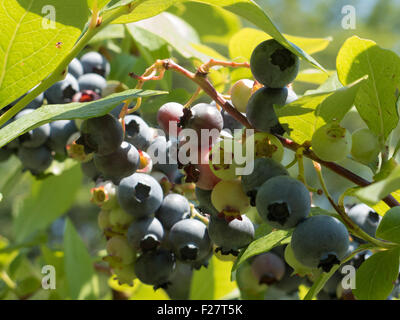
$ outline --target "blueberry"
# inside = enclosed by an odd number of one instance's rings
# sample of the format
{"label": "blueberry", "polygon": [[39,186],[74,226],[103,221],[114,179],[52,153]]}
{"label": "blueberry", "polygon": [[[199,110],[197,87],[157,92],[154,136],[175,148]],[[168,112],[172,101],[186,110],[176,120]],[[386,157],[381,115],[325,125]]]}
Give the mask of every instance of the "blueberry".
{"label": "blueberry", "polygon": [[195,191],[196,197],[199,203],[198,209],[203,213],[209,214],[209,215],[213,216],[217,216],[219,212],[214,207],[211,202],[211,196],[212,190],[204,190],[196,186]]}
{"label": "blueberry", "polygon": [[241,218],[243,220],[235,219],[229,222],[224,219],[211,216],[208,228],[211,240],[219,247],[215,250],[221,251],[222,254],[231,254],[236,255],[238,254],[238,250],[246,246],[253,241],[255,232],[253,224],[245,215],[242,215]]}
{"label": "blueberry", "polygon": [[271,88],[283,88],[294,80],[298,74],[299,66],[299,59],[297,56],[287,49],[274,39],[270,39],[262,42],[255,48],[251,56],[250,63],[251,71],[255,79],[264,85]]}
{"label": "blueberry", "polygon": [[62,155],[66,155],[66,146],[68,141],[72,134],[78,131],[78,130],[75,124],[75,121],[71,120],[58,120],[50,123],[50,135],[48,144],[50,148],[58,154]]}
{"label": "blueberry", "polygon": [[310,195],[308,189],[299,181],[289,176],[276,176],[266,181],[259,189],[256,196],[256,207],[261,217],[271,226],[278,229],[289,229],[294,227],[308,216],[311,205]]}
{"label": "blueberry", "polygon": [[329,272],[334,264],[339,264],[340,260],[344,258],[348,250],[349,244],[349,234],[345,226],[337,219],[333,217],[324,215],[319,215],[308,218],[297,226],[292,234],[291,245],[295,258],[304,265],[313,268],[317,268],[321,267],[324,272]]}
{"label": "blueberry", "polygon": [[97,93],[92,90],[81,90],[81,91],[75,94],[72,99],[73,102],[80,102],[84,103],[85,102],[89,102],[101,99],[101,96]]}
{"label": "blueberry", "polygon": [[[357,204],[350,209],[347,213],[350,218],[363,230],[368,234],[373,237],[375,236],[375,233],[381,220],[381,218],[373,209],[368,206],[364,204]],[[360,242],[365,242],[361,239],[356,239]]]}
{"label": "blueberry", "polygon": [[129,143],[124,141],[118,149],[114,152],[110,154],[104,155],[100,155],[95,152],[93,159],[97,169],[101,172],[104,178],[110,180],[115,184],[118,184],[122,178],[129,176],[136,172],[139,166],[140,156],[138,150],[134,146]]}
{"label": "blueberry", "polygon": [[190,265],[176,261],[176,267],[172,274],[170,278],[170,284],[165,290],[170,298],[174,300],[185,300],[189,299],[190,294],[191,284],[193,273],[193,271]]}
{"label": "blueberry", "polygon": [[[169,132],[170,122],[174,123],[174,121],[176,126],[183,115],[183,105],[180,104],[175,102],[169,102],[160,107],[160,108],[157,113],[157,122],[161,129],[166,133],[170,135],[171,133]],[[178,129],[175,135],[179,133],[179,128],[176,129]]]}
{"label": "blueberry", "polygon": [[264,284],[269,285],[273,284],[281,280],[285,273],[285,264],[283,260],[277,255],[272,252],[268,252],[255,256],[251,264],[253,273],[260,284]]}
{"label": "blueberry", "polygon": [[125,129],[126,131],[125,140],[129,142],[133,145],[140,150],[146,150],[149,146],[152,139],[152,132],[150,128],[144,120],[140,117],[136,115],[129,115],[125,117]]}
{"label": "blueberry", "polygon": [[252,172],[248,175],[243,175],[241,181],[244,192],[251,198],[251,204],[255,207],[255,201],[257,192],[261,185],[270,179],[274,177],[283,175],[288,176],[289,174],[285,167],[279,163],[269,158],[258,158],[254,160],[254,168]]}
{"label": "blueberry", "polygon": [[45,146],[41,146],[36,148],[32,148],[20,147],[18,151],[18,156],[21,161],[24,168],[30,170],[33,175],[38,175],[44,172],[48,168],[49,168],[52,162],[53,158],[50,150]]}
{"label": "blueberry", "polygon": [[255,296],[262,293],[266,291],[267,287],[264,283],[260,284],[258,280],[253,273],[251,265],[247,262],[243,262],[245,263],[240,264],[236,272],[236,278],[237,284],[242,294],[248,295]]}
{"label": "blueberry", "polygon": [[80,59],[74,58],[70,63],[68,67],[68,72],[74,76],[77,79],[84,74],[83,66],[79,60]]}
{"label": "blueberry", "polygon": [[174,224],[183,219],[186,219],[190,217],[190,205],[188,200],[184,196],[175,193],[171,193],[166,196],[163,201],[160,207],[156,213],[156,217],[160,220],[165,229],[169,230]]}
{"label": "blueberry", "polygon": [[109,114],[103,116],[89,119],[83,121],[81,128],[82,136],[79,143],[84,145],[89,153],[94,151],[100,155],[105,155],[110,154],[118,150],[123,140],[123,129],[120,123],[116,118]]}
{"label": "blueberry", "polygon": [[71,102],[73,97],[80,90],[79,85],[77,80],[75,77],[68,73],[65,79],[60,81],[56,83],[48,89],[46,90],[44,94],[49,104],[62,104]]}
{"label": "blueberry", "polygon": [[136,218],[144,218],[153,215],[161,205],[163,198],[163,192],[161,186],[154,178],[149,175],[141,173],[135,173],[130,176],[123,178],[120,183],[118,189],[118,200],[121,207],[128,213],[132,215]]}
{"label": "blueberry", "polygon": [[159,288],[167,288],[176,265],[175,260],[173,253],[167,250],[163,249],[159,249],[157,250],[149,251],[143,254],[136,260],[135,267],[135,273],[138,279],[142,282],[149,285],[153,285],[155,290]]}
{"label": "blueberry", "polygon": [[281,290],[282,290],[288,294],[292,294],[298,291],[298,287],[303,283],[303,279],[299,276],[295,274],[294,273],[294,269],[292,269],[289,265],[285,265],[285,273],[283,277],[276,283],[273,286]]}
{"label": "blueberry", "polygon": [[184,262],[192,264],[204,259],[209,254],[212,244],[205,224],[195,219],[185,219],[179,221],[173,225],[169,233],[168,240],[177,258]]}
{"label": "blueberry", "polygon": [[[31,130],[23,134],[19,137],[19,139],[21,146],[26,147],[34,148],[38,147],[42,145],[46,142],[50,135],[50,126],[49,124],[45,124],[41,126]],[[34,111],[33,109],[24,109],[15,116],[16,120],[20,118],[25,116]]]}
{"label": "blueberry", "polygon": [[84,175],[89,178],[93,181],[96,181],[101,175],[101,174],[96,167],[94,163],[93,159],[87,162],[82,162],[81,165],[81,169]]}
{"label": "blueberry", "polygon": [[160,244],[164,237],[164,231],[163,227],[161,223],[157,218],[150,217],[148,218],[140,219],[133,222],[129,227],[127,234],[128,241],[131,246],[135,250],[142,250],[143,252],[156,249]]}
{"label": "blueberry", "polygon": [[[243,124],[238,121],[229,113],[224,110],[221,110],[222,118],[223,116],[223,120],[224,126],[223,124],[223,129],[227,129],[231,131],[232,132],[236,129],[241,129],[244,127]],[[244,116],[246,115],[242,113]]]}
{"label": "blueberry", "polygon": [[251,97],[248,103],[246,110],[246,114],[249,121],[254,127],[256,129],[265,132],[270,132],[274,133],[283,134],[284,132],[278,120],[276,113],[274,109],[274,105],[281,106],[285,105],[288,97],[288,88],[280,88],[276,89],[264,87],[256,91]]}
{"label": "blueberry", "polygon": [[91,90],[100,95],[101,95],[102,91],[107,85],[107,83],[105,79],[101,76],[95,73],[88,73],[83,75],[78,79],[78,81],[80,90]]}
{"label": "blueberry", "polygon": [[173,181],[177,173],[178,167],[177,161],[170,155],[171,148],[174,148],[173,141],[167,141],[164,136],[158,136],[152,141],[150,145],[147,149],[147,154],[148,152],[153,161],[153,170],[160,171],[167,175],[170,181]]}
{"label": "blueberry", "polygon": [[83,67],[84,73],[95,73],[100,75],[105,78],[109,75],[110,69],[110,65],[106,58],[99,53],[92,51],[94,52],[89,52],[83,55],[80,59],[80,61]]}

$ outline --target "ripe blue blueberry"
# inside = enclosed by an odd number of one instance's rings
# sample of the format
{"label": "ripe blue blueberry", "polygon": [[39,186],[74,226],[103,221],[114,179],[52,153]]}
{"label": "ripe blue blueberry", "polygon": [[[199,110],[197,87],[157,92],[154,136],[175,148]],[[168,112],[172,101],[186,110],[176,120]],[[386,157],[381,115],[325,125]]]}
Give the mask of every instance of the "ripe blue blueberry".
{"label": "ripe blue blueberry", "polygon": [[52,162],[53,158],[50,150],[45,146],[39,146],[41,147],[34,148],[20,147],[18,151],[18,157],[21,161],[24,168],[28,170],[34,175],[38,175],[44,172],[48,168],[49,168]]}
{"label": "ripe blue blueberry", "polygon": [[176,223],[181,220],[186,219],[190,217],[190,205],[188,200],[184,196],[175,193],[171,193],[164,198],[162,203],[155,215],[163,225],[165,229],[169,230]]}
{"label": "ripe blue blueberry", "polygon": [[129,176],[136,172],[139,166],[140,156],[138,150],[134,146],[129,143],[124,141],[118,149],[114,152],[110,154],[104,155],[100,155],[95,152],[93,159],[97,169],[101,172],[104,178],[111,181],[117,185],[122,178]]}
{"label": "ripe blue blueberry", "polygon": [[165,290],[170,298],[174,300],[188,300],[190,295],[190,291],[193,272],[192,267],[188,264],[177,261],[176,263],[176,267],[172,274],[170,278],[170,284]]}
{"label": "ripe blue blueberry", "polygon": [[74,76],[77,79],[83,75],[84,73],[83,67],[79,59],[75,58],[70,62],[70,63],[68,67],[68,72]]}
{"label": "ripe blue blueberry", "polygon": [[81,169],[84,175],[93,181],[96,181],[101,175],[101,174],[96,167],[94,163],[93,159],[87,162],[82,162],[81,165]]}
{"label": "ripe blue blueberry", "polygon": [[246,110],[246,114],[249,121],[257,130],[265,132],[270,132],[274,133],[283,134],[284,130],[280,124],[274,109],[274,105],[281,106],[285,105],[287,101],[288,95],[288,88],[278,88],[276,89],[264,87],[257,90],[251,97],[248,103]]}
{"label": "ripe blue blueberry", "polygon": [[174,181],[177,174],[178,169],[178,165],[176,160],[170,155],[171,148],[175,147],[173,140],[167,141],[164,136],[157,136],[151,143],[146,152],[152,157],[153,163],[153,170],[159,171],[163,173],[167,176],[170,181]]}
{"label": "ripe blue blueberry", "polygon": [[122,127],[120,123],[116,118],[109,114],[99,117],[92,118],[84,120],[81,127],[82,136],[78,143],[84,145],[88,152],[95,152],[101,155],[105,155],[110,154],[118,150],[123,140],[123,131]]}
{"label": "ripe blue blueberry", "polygon": [[84,71],[84,73],[95,73],[100,75],[105,78],[109,75],[110,69],[110,65],[106,58],[98,52],[93,51],[85,54],[80,58],[80,61],[83,67]]}
{"label": "ripe blue blueberry", "polygon": [[48,89],[46,90],[44,94],[49,104],[62,104],[71,102],[74,95],[80,90],[78,81],[75,77],[68,73],[65,79],[60,81],[56,83]]}
{"label": "ripe blue blueberry", "polygon": [[288,229],[293,228],[308,216],[311,205],[310,195],[308,189],[299,181],[289,176],[284,176],[280,175],[272,178],[266,181],[258,190],[256,197],[256,207],[261,218],[267,222],[271,226],[278,229]]}
{"label": "ripe blue blueberry", "polygon": [[254,160],[254,168],[252,172],[248,175],[243,175],[241,181],[244,192],[250,197],[251,201],[250,200],[251,205],[255,206],[256,195],[259,188],[267,181],[273,177],[283,175],[288,176],[289,174],[285,167],[279,163],[269,158],[258,158]]}
{"label": "ripe blue blueberry", "polygon": [[319,215],[308,218],[297,226],[292,234],[291,245],[295,258],[302,264],[311,268],[321,268],[324,272],[329,272],[333,265],[340,264],[340,260],[343,259],[348,251],[349,243],[349,234],[345,226],[337,219],[333,217],[324,215]]}
{"label": "ripe blue blueberry", "polygon": [[175,260],[173,253],[167,250],[163,249],[157,249],[159,250],[154,250],[144,253],[136,260],[134,268],[137,278],[142,282],[149,285],[153,285],[155,290],[162,288],[166,289],[170,283],[170,277],[171,277],[176,265]]}
{"label": "ripe blue blueberry", "polygon": [[152,132],[150,128],[144,120],[140,117],[136,115],[129,115],[125,117],[125,140],[134,145],[137,149],[142,150],[146,150],[150,144],[152,137]]}
{"label": "ripe blue blueberry", "polygon": [[168,239],[173,251],[178,259],[184,262],[192,264],[204,259],[209,254],[212,244],[205,224],[195,219],[186,219],[178,221],[176,224],[174,224],[170,230]]}
{"label": "ripe blue blueberry", "polygon": [[299,59],[297,56],[287,49],[274,39],[270,39],[262,42],[253,51],[250,61],[251,71],[255,79],[264,85],[271,88],[283,88],[294,80],[298,74],[299,66]]}
{"label": "ripe blue blueberry", "polygon": [[[31,130],[25,133],[19,137],[19,141],[21,146],[25,147],[34,148],[38,147],[42,145],[46,142],[50,135],[50,126],[49,124],[45,124],[41,126]],[[24,109],[15,116],[16,120],[23,117],[28,115],[29,114],[35,110],[31,109]]]}
{"label": "ripe blue blueberry", "polygon": [[149,217],[148,218],[140,219],[133,222],[129,227],[127,234],[128,241],[132,248],[137,251],[141,250],[143,252],[156,249],[161,243],[164,237],[164,230],[162,224],[157,218]]}
{"label": "ripe blue blueberry", "polygon": [[254,232],[255,232],[253,224],[250,220],[246,215],[242,215],[241,220],[237,219],[228,222],[224,219],[211,216],[208,228],[211,240],[219,247],[216,250],[221,252],[224,255],[230,254],[234,255],[238,255],[238,250],[248,245],[254,238]]}
{"label": "ripe blue blueberry", "polygon": [[[361,203],[362,204],[357,204],[350,209],[349,209],[347,213],[350,218],[363,230],[369,235],[374,237],[379,224],[381,220],[381,218],[373,209],[366,205]],[[365,242],[361,239],[356,239],[360,242]]]}
{"label": "ripe blue blueberry", "polygon": [[66,149],[67,143],[69,139],[74,133],[78,131],[74,120],[58,120],[50,123],[50,135],[48,143],[49,147],[59,155],[66,155]]}
{"label": "ripe blue blueberry", "polygon": [[136,218],[144,218],[153,215],[161,205],[163,198],[163,192],[159,183],[152,176],[141,173],[135,173],[130,176],[123,178],[118,187],[118,200],[121,207],[128,213],[132,215]]}
{"label": "ripe blue blueberry", "polygon": [[78,79],[79,87],[81,91],[86,90],[91,90],[100,95],[102,94],[102,90],[107,86],[107,82],[106,81],[103,77],[95,73],[88,73],[83,75]]}

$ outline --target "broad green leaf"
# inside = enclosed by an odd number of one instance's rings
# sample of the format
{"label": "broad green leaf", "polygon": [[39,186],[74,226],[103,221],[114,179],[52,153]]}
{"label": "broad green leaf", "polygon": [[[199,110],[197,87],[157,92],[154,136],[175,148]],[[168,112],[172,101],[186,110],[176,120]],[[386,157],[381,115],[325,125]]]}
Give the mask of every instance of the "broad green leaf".
{"label": "broad green leaf", "polygon": [[324,124],[324,120],[314,115],[317,108],[326,98],[332,94],[332,91],[327,93],[318,93],[304,96],[281,108],[276,108],[276,113],[279,118],[279,121],[295,142],[302,144],[307,141],[311,141],[312,136],[316,129],[317,129]]}
{"label": "broad green leaf", "polygon": [[281,108],[277,108],[276,112],[283,127],[287,129],[291,137],[294,141],[301,144],[307,141],[311,141],[313,133],[321,126],[334,120],[341,121],[345,114],[349,111],[353,104],[358,91],[362,83],[367,80],[362,78],[346,87],[340,88],[334,91],[317,93],[304,96]]}
{"label": "broad green leaf", "polygon": [[14,233],[17,241],[21,241],[30,235],[38,231],[45,229],[48,225],[67,211],[72,205],[82,180],[82,174],[79,166],[75,165],[74,167],[66,171],[62,174],[58,176],[51,176],[47,179],[33,181],[31,188],[31,192],[25,197],[20,198],[16,203],[14,208],[16,216],[14,222]]}
{"label": "broad green leaf", "polygon": [[232,271],[236,270],[239,265],[248,259],[256,255],[266,252],[270,251],[274,247],[289,243],[291,238],[291,231],[281,230],[277,230],[279,231],[274,231],[270,233],[265,236],[258,239],[249,244],[249,245],[245,250],[237,259],[232,269]]}
{"label": "broad green leaf", "polygon": [[207,268],[202,267],[199,271],[194,271],[191,286],[190,299],[195,300],[218,300],[227,296],[237,288],[235,281],[231,281],[230,277],[230,273],[233,263],[229,261],[222,261],[213,256],[210,260]]}
{"label": "broad green leaf", "polygon": [[394,207],[385,214],[382,219],[377,229],[376,234],[377,237],[390,241],[395,242],[400,244],[400,207]]}
{"label": "broad green leaf", "polygon": [[371,130],[384,142],[392,130],[397,126],[399,119],[397,111],[396,104],[398,97],[397,93],[400,81],[400,57],[392,51],[380,48],[376,43],[370,40],[366,40],[354,36],[346,40],[346,41],[340,50],[337,59],[337,68],[339,79],[344,85],[348,85],[366,74],[370,77],[364,82],[359,91],[355,101],[356,107],[361,116]]}
{"label": "broad green leaf", "polygon": [[143,28],[141,28],[133,23],[129,24],[127,24],[126,27],[129,33],[132,37],[136,43],[138,43],[145,48],[150,51],[154,51],[158,50],[166,44],[166,41],[164,40],[159,36]]}
{"label": "broad green leaf", "polygon": [[315,69],[307,69],[300,71],[295,80],[296,81],[304,82],[308,83],[320,85],[327,81],[329,77],[330,76],[334,74],[334,71],[331,71],[323,72],[319,70]]}
{"label": "broad green leaf", "polygon": [[2,193],[3,197],[7,197],[7,195],[18,182],[23,175],[21,163],[14,157],[10,157],[8,161],[2,163],[0,167],[0,174],[1,178],[0,183],[0,192]]}
{"label": "broad green leaf", "polygon": [[262,223],[256,228],[255,233],[255,239],[258,239],[267,235],[272,232],[273,228],[268,224],[266,223]]}
{"label": "broad green leaf", "polygon": [[389,250],[376,253],[366,260],[359,268],[356,273],[356,288],[353,292],[358,300],[383,300],[387,298],[393,289],[395,280],[397,279],[399,271],[399,259],[400,249],[397,248]]}
{"label": "broad green leaf", "polygon": [[[243,28],[230,39],[229,46],[229,51],[231,59],[236,59],[238,58],[243,61],[250,61],[251,54],[257,45],[264,41],[273,38],[265,32],[256,29],[250,28]],[[309,54],[312,54],[324,50],[329,44],[333,40],[330,38],[308,38],[286,35],[288,34],[284,34],[287,40],[300,47]]]}
{"label": "broad green leaf", "polygon": [[110,1],[111,0],[87,0],[88,6],[89,8],[94,9],[95,7],[99,10],[105,7]]}
{"label": "broad green leaf", "polygon": [[[79,37],[88,19],[89,11],[86,1],[78,0],[61,1],[57,0],[0,0],[0,20],[3,28],[0,37],[0,109],[18,98],[34,87],[42,80],[46,78],[70,52],[76,41]],[[55,10],[55,24],[53,28],[50,19],[52,11],[49,6],[53,6]]]}
{"label": "broad green leaf", "polygon": [[[189,58],[195,57],[205,62],[211,58],[194,49],[195,48],[190,44],[199,44],[200,40],[195,30],[186,22],[180,18],[168,12],[164,12],[154,17],[133,23],[133,26],[148,31],[162,39],[168,43],[184,57]],[[126,25],[129,31],[131,24]],[[133,37],[134,33],[131,32]]]}
{"label": "broad green leaf", "polygon": [[124,38],[125,35],[124,30],[124,26],[122,25],[108,25],[93,37],[89,42],[89,44],[92,44],[100,42],[111,39],[120,39]]}
{"label": "broad green leaf", "polygon": [[155,95],[163,94],[166,92],[156,91],[149,91],[134,89],[118,93],[116,93],[99,100],[87,103],[74,103],[58,105],[46,105],[39,108],[28,115],[20,118],[0,130],[0,148],[20,135],[32,129],[52,121],[59,120],[85,119],[106,114],[123,101],[130,98],[141,97],[147,97]]}
{"label": "broad green leaf", "polygon": [[10,251],[2,252],[2,249],[9,247],[9,240],[4,237],[0,235],[0,271],[1,271],[7,268],[10,264],[18,255],[18,250],[14,250]]}
{"label": "broad green leaf", "polygon": [[66,222],[64,238],[64,250],[65,254],[64,259],[64,265],[68,287],[70,298],[74,300],[97,299],[99,294],[99,283],[93,267],[92,260],[85,245],[71,221],[67,218]]}
{"label": "broad green leaf", "polygon": [[[221,7],[247,20],[268,34],[294,53],[312,64],[316,67],[324,71],[323,67],[307,53],[286,39],[280,32],[264,11],[252,0],[195,0],[192,2],[198,2]],[[186,0],[138,0],[135,8],[130,14],[122,16],[113,23],[126,23],[139,21],[156,15],[168,9],[171,5],[188,1]]]}
{"label": "broad green leaf", "polygon": [[[184,2],[170,9],[171,12],[177,15],[189,23],[197,32],[203,42],[210,43],[215,43],[219,45],[223,44],[227,45],[231,37],[240,30],[241,26],[240,19],[234,14],[218,7],[206,5],[206,4],[194,2]],[[203,18],[207,16],[207,20]]]}
{"label": "broad green leaf", "polygon": [[370,185],[360,189],[361,190],[356,191],[354,195],[362,201],[370,205],[376,204],[391,193],[400,189],[400,167],[396,167],[390,174],[388,177],[380,181],[373,183]]}
{"label": "broad green leaf", "polygon": [[230,276],[231,270],[234,262],[228,261],[222,261],[217,258],[213,255],[212,260],[214,272],[214,300],[219,300],[229,296],[233,291],[237,289],[236,281],[231,281]]}
{"label": "broad green leaf", "polygon": [[207,268],[202,267],[198,270],[194,271],[191,284],[190,291],[190,300],[212,300],[214,297],[214,292],[216,284],[214,277],[214,260],[211,258],[207,267]]}
{"label": "broad green leaf", "polygon": [[192,47],[195,49],[199,52],[204,54],[209,57],[219,60],[227,61],[227,58],[222,55],[218,52],[212,48],[203,44],[192,44]]}

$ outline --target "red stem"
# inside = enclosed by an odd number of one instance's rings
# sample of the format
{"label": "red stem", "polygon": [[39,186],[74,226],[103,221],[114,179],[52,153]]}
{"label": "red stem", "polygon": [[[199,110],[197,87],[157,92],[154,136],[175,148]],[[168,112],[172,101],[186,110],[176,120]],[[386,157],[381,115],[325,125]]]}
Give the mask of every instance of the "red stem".
{"label": "red stem", "polygon": [[[245,116],[243,115],[227,101],[216,90],[207,78],[207,74],[200,72],[195,74],[180,66],[171,60],[168,59],[163,61],[163,65],[166,70],[172,69],[197,83],[215,102],[222,106],[223,109],[230,114],[247,128],[253,128]],[[367,186],[372,183],[368,181],[349,170],[333,162],[326,162],[317,157],[310,149],[306,149],[303,155],[313,160],[330,169],[339,175],[345,178],[359,186]],[[285,147],[294,151],[295,151],[302,146],[292,140],[276,135],[283,145]],[[382,200],[390,207],[400,206],[400,203],[391,195],[389,195]]]}

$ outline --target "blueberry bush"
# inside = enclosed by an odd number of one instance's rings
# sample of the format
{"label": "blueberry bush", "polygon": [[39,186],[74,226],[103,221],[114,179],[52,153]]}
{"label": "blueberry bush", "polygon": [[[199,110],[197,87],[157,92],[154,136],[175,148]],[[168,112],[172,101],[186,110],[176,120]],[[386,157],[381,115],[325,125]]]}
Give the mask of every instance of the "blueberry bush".
{"label": "blueberry bush", "polygon": [[[346,39],[337,53],[335,70],[326,68],[310,55],[325,51],[332,39],[295,36],[281,33],[267,13],[254,0],[68,0],[0,0],[0,178],[0,298],[7,299],[340,299],[345,300],[400,299],[400,217],[399,120],[400,56],[354,33]],[[297,83],[308,86],[306,90],[297,90]]]}

